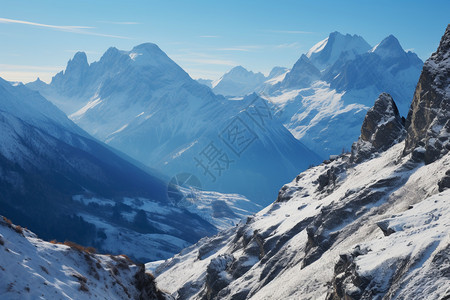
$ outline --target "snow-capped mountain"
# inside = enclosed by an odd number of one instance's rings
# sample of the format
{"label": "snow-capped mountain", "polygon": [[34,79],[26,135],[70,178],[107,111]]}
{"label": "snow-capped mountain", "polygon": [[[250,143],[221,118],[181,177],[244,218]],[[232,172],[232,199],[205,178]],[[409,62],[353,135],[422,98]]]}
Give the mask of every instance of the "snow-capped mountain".
{"label": "snow-capped mountain", "polygon": [[261,87],[265,98],[269,99],[280,113],[283,122],[293,135],[311,149],[325,158],[332,154],[338,154],[345,150],[349,150],[348,145],[358,137],[360,125],[373,100],[382,92],[388,92],[395,100],[401,115],[406,116],[414,90],[423,63],[413,52],[405,52],[396,38],[390,35],[376,46],[371,48],[362,37],[354,35],[343,35],[335,31],[328,38],[312,47],[306,55],[302,55],[291,70],[284,76],[283,80],[274,85]]}
{"label": "snow-capped mountain", "polygon": [[40,239],[32,232],[17,225],[12,224],[8,219],[0,216],[0,249],[3,253],[0,257],[0,299],[119,299],[173,299],[171,296],[157,289],[153,276],[145,272],[144,265],[138,265],[125,256],[98,255],[90,248],[85,248],[73,243],[60,244],[46,242]]}
{"label": "snow-capped mountain", "polygon": [[226,96],[244,96],[255,91],[255,90],[268,79],[260,72],[256,73],[247,70],[241,66],[236,66],[217,80],[212,82],[212,89],[214,93]]}
{"label": "snow-capped mountain", "polygon": [[342,58],[344,54],[347,59],[351,59],[370,50],[370,46],[361,36],[348,34],[344,35],[336,31],[330,34],[329,37],[321,41],[315,45],[307,52],[306,57],[322,72],[334,64],[337,60]]}
{"label": "snow-capped mountain", "polygon": [[[298,139],[323,158],[349,150],[348,146],[358,137],[360,125],[373,99],[383,92],[389,92],[396,101],[400,114],[405,117],[408,112],[411,98],[422,67],[422,62],[414,53],[404,51],[399,42],[392,34],[372,48],[361,36],[333,32],[327,38],[313,46],[307,53],[302,55],[290,70],[277,67],[262,84],[256,87],[249,83],[249,88],[271,101],[285,127]],[[238,88],[235,93],[230,94],[239,95]],[[243,84],[245,80],[236,80]]]}
{"label": "snow-capped mountain", "polygon": [[[13,86],[0,78],[0,186],[2,196],[0,200],[2,213],[22,225],[28,227],[45,239],[70,240],[111,253],[123,253],[142,261],[162,259],[170,256],[204,236],[214,234],[219,230],[232,226],[245,216],[259,210],[258,206],[251,203],[241,195],[226,195],[204,191],[197,195],[194,203],[175,203],[171,199],[179,195],[179,199],[186,199],[176,186],[168,184],[167,180],[153,170],[144,171],[124,155],[95,140],[67,118],[65,114],[39,94],[20,84]],[[203,208],[205,201],[212,206],[208,211]]]}
{"label": "snow-capped mountain", "polygon": [[77,53],[65,70],[54,77],[50,85],[30,84],[67,113],[74,122],[94,136],[135,159],[172,177],[180,173],[192,173],[201,179],[203,188],[220,192],[241,194],[259,204],[268,204],[276,195],[275,191],[287,180],[300,170],[320,161],[318,157],[293,137],[278,120],[265,100],[252,95],[238,101],[232,101],[216,95],[207,87],[195,81],[154,44],[142,44],[127,52],[111,48],[97,61],[87,66],[86,56],[82,53]]}
{"label": "snow-capped mountain", "polygon": [[359,139],[352,147],[352,153],[335,156],[300,174],[291,182],[283,187],[274,203],[235,227],[210,238],[205,238],[159,266],[155,271],[157,285],[179,299],[437,299],[448,299],[450,295],[449,281],[450,221],[450,155],[448,127],[449,120],[450,28],[449,24],[436,53],[425,63],[406,122],[401,117],[390,94],[381,94],[366,114]]}

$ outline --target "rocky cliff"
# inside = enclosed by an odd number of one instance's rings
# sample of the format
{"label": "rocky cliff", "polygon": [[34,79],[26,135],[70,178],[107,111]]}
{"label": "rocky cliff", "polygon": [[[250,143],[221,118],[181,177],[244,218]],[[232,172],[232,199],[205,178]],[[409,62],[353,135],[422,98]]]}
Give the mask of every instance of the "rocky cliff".
{"label": "rocky cliff", "polygon": [[426,163],[430,163],[441,157],[450,150],[450,145],[449,141],[450,135],[450,25],[448,25],[444,35],[436,52],[425,62],[406,121],[407,133],[405,145],[404,154],[408,154],[414,151],[418,153],[423,153],[423,158]]}
{"label": "rocky cliff", "polygon": [[372,155],[386,150],[393,145],[403,140],[405,135],[404,118],[400,117],[396,104],[390,95],[386,93],[382,93],[375,102],[374,106],[368,111],[364,120],[361,130],[361,134],[357,142],[352,145],[352,150],[351,161],[357,163],[372,156]]}

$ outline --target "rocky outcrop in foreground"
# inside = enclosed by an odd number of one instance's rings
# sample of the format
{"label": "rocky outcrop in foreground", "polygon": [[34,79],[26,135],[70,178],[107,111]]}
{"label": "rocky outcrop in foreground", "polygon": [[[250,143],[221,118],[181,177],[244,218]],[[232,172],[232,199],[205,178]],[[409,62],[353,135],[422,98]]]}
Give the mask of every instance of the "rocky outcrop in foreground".
{"label": "rocky outcrop in foreground", "polygon": [[400,117],[396,104],[390,95],[386,93],[382,93],[375,102],[374,106],[368,111],[364,120],[361,130],[361,134],[357,142],[352,145],[352,149],[351,162],[358,163],[369,158],[375,154],[387,150],[388,148],[404,139],[405,133],[404,122],[404,118]]}
{"label": "rocky outcrop in foreground", "polygon": [[430,163],[441,157],[450,150],[450,25],[448,25],[444,35],[436,52],[425,62],[406,121],[407,133],[404,154],[408,154],[412,152],[423,153],[423,158],[426,163]]}

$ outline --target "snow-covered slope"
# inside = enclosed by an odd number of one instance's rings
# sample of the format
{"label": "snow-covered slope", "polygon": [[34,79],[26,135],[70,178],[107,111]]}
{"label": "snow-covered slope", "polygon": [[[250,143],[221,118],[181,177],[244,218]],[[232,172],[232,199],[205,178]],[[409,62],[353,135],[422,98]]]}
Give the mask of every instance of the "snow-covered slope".
{"label": "snow-covered slope", "polygon": [[325,40],[316,45],[305,55],[300,58],[289,73],[285,75],[283,80],[272,86],[263,88],[264,96],[272,102],[282,114],[283,123],[294,135],[308,147],[325,158],[332,154],[339,154],[344,149],[348,150],[348,145],[358,137],[360,125],[366,112],[381,92],[387,92],[392,95],[397,104],[400,114],[406,116],[410,103],[422,66],[422,61],[413,53],[404,51],[395,37],[391,35],[372,48],[359,36],[344,35],[334,32]]}
{"label": "snow-covered slope", "polygon": [[[42,88],[42,84],[30,84],[69,114],[71,119],[91,134],[135,159],[172,177],[183,172],[197,175],[205,189],[226,193],[241,194],[257,203],[268,204],[276,195],[276,190],[287,180],[301,170],[319,161],[318,157],[294,138],[275,117],[265,101],[252,94],[241,101],[232,101],[216,95],[207,87],[192,79],[154,44],[143,44],[130,51],[121,51],[111,47],[99,61],[90,64],[86,70],[86,56],[79,53],[70,61],[66,70],[56,75],[49,86]],[[208,158],[204,150],[216,151]]]}
{"label": "snow-covered slope", "polygon": [[[402,142],[377,158],[353,167],[348,167],[346,156],[306,171],[281,190],[279,200],[237,227],[212,238],[206,238],[162,264],[155,272],[158,285],[180,299],[199,299],[208,294],[211,299],[230,299],[234,297],[258,299],[325,299],[327,295],[340,294],[334,299],[342,299],[344,294],[352,295],[354,299],[360,299],[363,293],[370,294],[374,297],[397,292],[406,295],[405,299],[439,299],[450,293],[444,271],[448,266],[444,258],[448,256],[450,239],[448,214],[450,195],[449,191],[437,194],[438,180],[445,176],[441,166],[450,164],[449,156],[431,165],[412,163],[409,157],[395,164],[404,146]],[[397,231],[386,237],[383,232],[386,227]],[[356,257],[345,265],[340,261],[348,258]],[[345,287],[342,283],[343,277],[349,281]],[[422,292],[418,287],[427,288]],[[416,288],[407,289],[405,285]],[[396,281],[395,285],[387,284]],[[335,291],[332,283],[336,283]]]}
{"label": "snow-covered slope", "polygon": [[145,272],[144,265],[138,265],[134,263],[125,256],[95,255],[90,248],[84,248],[73,243],[61,244],[49,243],[40,239],[32,232],[19,226],[11,224],[9,220],[0,216],[0,249],[2,253],[0,257],[0,299],[7,299],[136,299],[171,299],[173,298],[157,289],[152,275]]}
{"label": "snow-covered slope", "polygon": [[[392,98],[387,94],[382,94],[365,117],[360,139],[354,146],[351,154],[342,154],[309,169],[281,188],[277,201],[238,226],[213,237],[205,238],[160,265],[155,271],[157,284],[178,299],[437,299],[450,298],[449,262],[450,246],[450,148],[443,148],[433,160],[426,160],[426,150],[420,142],[428,134],[418,132],[416,148],[411,152],[405,151],[405,129]],[[449,55],[448,39],[450,32],[449,25],[439,48],[427,64],[437,66],[431,74],[425,65],[422,75],[427,74],[428,81],[436,83],[448,79],[447,65],[442,63]],[[430,105],[430,99],[423,96],[437,93],[442,85],[426,85],[422,83],[417,87],[414,107],[425,109]],[[435,132],[435,137],[444,145],[450,140],[445,131]],[[446,115],[450,110],[449,105],[440,105],[433,114]],[[406,123],[408,133],[412,129],[413,123]],[[449,101],[445,96],[436,102]]]}
{"label": "snow-covered slope", "polygon": [[169,186],[165,179],[153,171],[152,175],[136,166],[124,155],[95,140],[73,123],[58,109],[39,94],[21,85],[13,86],[0,78],[0,170],[1,212],[16,222],[28,227],[44,238],[62,241],[67,239],[111,253],[124,253],[138,260],[145,261],[167,258],[201,238],[233,225],[243,217],[258,210],[256,205],[239,205],[247,200],[243,196],[206,192],[198,197],[199,203],[206,201],[232,213],[228,215],[221,215],[194,205],[187,208],[169,201],[169,194],[180,194],[175,186]]}

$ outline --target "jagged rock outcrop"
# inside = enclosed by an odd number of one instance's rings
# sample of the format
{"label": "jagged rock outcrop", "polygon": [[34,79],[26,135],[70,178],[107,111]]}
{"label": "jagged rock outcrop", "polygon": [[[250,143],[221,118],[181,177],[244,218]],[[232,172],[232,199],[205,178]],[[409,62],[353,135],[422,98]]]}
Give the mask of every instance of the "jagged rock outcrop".
{"label": "jagged rock outcrop", "polygon": [[450,188],[450,170],[447,170],[444,177],[438,182],[439,193],[440,192],[442,192],[447,189]]}
{"label": "jagged rock outcrop", "polygon": [[373,154],[381,152],[386,150],[393,145],[404,139],[405,135],[404,118],[400,117],[396,104],[390,95],[386,93],[382,93],[375,102],[374,106],[368,111],[364,120],[361,130],[361,134],[357,142],[352,145],[351,162],[358,163],[370,158]]}
{"label": "jagged rock outcrop", "polygon": [[335,266],[334,270],[335,276],[332,283],[333,287],[333,292],[328,294],[327,300],[336,300],[345,299],[352,300],[361,299],[363,296],[363,292],[370,281],[369,279],[362,276],[357,272],[357,266],[354,262],[354,258],[368,251],[361,251],[360,247],[356,246],[350,254],[341,254],[338,261]]}
{"label": "jagged rock outcrop", "polygon": [[441,157],[450,150],[450,25],[448,25],[444,35],[436,52],[425,62],[406,121],[407,133],[404,151],[404,155],[411,153],[418,148],[424,153],[423,158],[426,163],[430,163]]}
{"label": "jagged rock outcrop", "polygon": [[229,254],[225,254],[217,257],[212,260],[209,264],[207,268],[205,287],[203,299],[208,300],[212,299],[223,289],[230,283],[231,279],[228,274],[227,270],[231,265],[234,260],[234,256]]}

